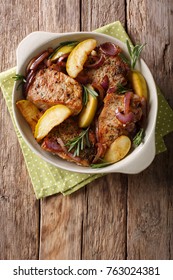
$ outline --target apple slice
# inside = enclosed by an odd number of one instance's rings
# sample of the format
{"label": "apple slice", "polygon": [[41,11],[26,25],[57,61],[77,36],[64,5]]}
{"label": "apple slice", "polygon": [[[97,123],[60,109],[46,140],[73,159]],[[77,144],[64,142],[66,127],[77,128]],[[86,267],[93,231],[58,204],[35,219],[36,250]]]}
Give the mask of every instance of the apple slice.
{"label": "apple slice", "polygon": [[[79,116],[79,127],[84,128],[88,127],[91,123],[95,115],[97,108],[98,101],[96,96],[92,96],[89,92],[88,94],[88,101],[86,105],[87,106],[84,106]],[[87,86],[87,87],[92,90],[94,90],[92,86],[90,85]]]}
{"label": "apple slice", "polygon": [[73,113],[71,111],[67,106],[60,104],[53,106],[45,111],[45,112],[39,120],[35,128],[35,132],[34,136],[38,142],[46,136],[53,128],[61,123],[66,119]]}
{"label": "apple slice", "polygon": [[56,60],[61,56],[65,54],[67,54],[71,52],[74,48],[76,46],[72,45],[67,45],[63,46],[57,50],[51,58],[51,61],[55,61]]}
{"label": "apple slice", "polygon": [[78,44],[71,52],[68,57],[66,65],[66,70],[69,76],[73,78],[76,78],[79,73],[81,72],[89,54],[90,54],[93,49],[95,49],[97,43],[95,39],[86,39]]}
{"label": "apple slice", "polygon": [[140,72],[136,70],[132,70],[130,74],[130,80],[132,84],[132,88],[134,89],[135,94],[136,94],[141,97],[144,97],[147,101],[148,95],[148,93],[147,84],[144,77]]}
{"label": "apple slice", "polygon": [[42,115],[42,114],[39,110],[33,103],[28,100],[20,100],[16,102],[17,109],[18,108],[25,119],[30,126],[32,130],[33,134],[35,130],[35,127],[39,119]]}
{"label": "apple slice", "polygon": [[113,142],[106,152],[105,156],[104,157],[104,161],[112,163],[114,163],[122,159],[126,156],[130,149],[131,145],[131,141],[128,136],[122,135],[121,135]]}

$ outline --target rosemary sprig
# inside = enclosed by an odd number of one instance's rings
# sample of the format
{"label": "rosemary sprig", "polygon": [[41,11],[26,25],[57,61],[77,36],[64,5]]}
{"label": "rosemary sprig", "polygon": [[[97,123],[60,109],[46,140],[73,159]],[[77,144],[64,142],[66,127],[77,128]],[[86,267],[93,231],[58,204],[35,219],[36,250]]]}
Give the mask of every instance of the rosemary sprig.
{"label": "rosemary sprig", "polygon": [[121,94],[123,94],[129,91],[133,91],[132,90],[124,86],[119,82],[117,85],[117,89],[116,93]]}
{"label": "rosemary sprig", "polygon": [[67,45],[70,46],[75,46],[80,42],[78,41],[64,41],[66,42],[61,42],[58,46],[49,57],[49,59],[53,57],[56,52],[62,47]]}
{"label": "rosemary sprig", "polygon": [[140,45],[136,45],[133,47],[127,39],[126,43],[129,55],[130,55],[130,59],[127,58],[124,54],[125,53],[120,53],[119,55],[123,61],[124,62],[128,64],[132,69],[134,69],[137,61],[138,60],[143,49],[146,44]]}
{"label": "rosemary sprig", "polygon": [[91,168],[102,168],[110,165],[114,163],[103,162],[101,163],[91,164],[91,166],[90,164]]}
{"label": "rosemary sprig", "polygon": [[22,82],[26,82],[25,76],[24,76],[20,74],[16,74],[16,75],[12,77],[15,81],[21,80]]}
{"label": "rosemary sprig", "polygon": [[88,86],[84,86],[83,84],[83,90],[84,88],[83,93],[83,104],[85,107],[87,103],[89,98],[89,94],[90,94],[95,98],[97,98],[98,94],[95,90],[92,89]]}
{"label": "rosemary sprig", "polygon": [[20,86],[24,83],[26,83],[26,81],[25,76],[24,76],[20,74],[16,74],[16,75],[12,77],[15,81],[22,81],[18,84],[17,89],[18,90]]}
{"label": "rosemary sprig", "polygon": [[82,131],[78,136],[70,140],[66,143],[66,146],[70,147],[69,148],[68,150],[69,152],[74,149],[74,153],[73,154],[74,156],[78,156],[80,155],[80,151],[84,149],[86,147],[90,147],[90,143],[88,134],[89,128],[89,126],[87,129]]}
{"label": "rosemary sprig", "polygon": [[137,61],[138,60],[141,53],[143,49],[146,44],[139,45],[135,45],[133,48],[132,44],[131,46],[128,40],[126,42],[127,47],[130,57],[130,65],[132,69],[134,69]]}
{"label": "rosemary sprig", "polygon": [[131,62],[130,64],[130,59],[127,58],[124,54],[125,53],[119,53],[119,55],[123,61],[124,62],[130,66]]}
{"label": "rosemary sprig", "polygon": [[133,139],[133,144],[135,147],[139,146],[142,142],[145,135],[144,134],[144,130],[142,127],[138,132]]}

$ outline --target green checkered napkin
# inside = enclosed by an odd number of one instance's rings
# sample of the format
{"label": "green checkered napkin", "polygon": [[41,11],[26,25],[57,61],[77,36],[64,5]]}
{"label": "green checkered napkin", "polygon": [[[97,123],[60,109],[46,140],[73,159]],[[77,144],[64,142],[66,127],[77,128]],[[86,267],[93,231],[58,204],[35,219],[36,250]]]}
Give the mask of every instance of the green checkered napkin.
{"label": "green checkered napkin", "polygon": [[[37,199],[52,195],[60,192],[65,195],[70,194],[74,192],[92,181],[97,178],[104,175],[102,174],[81,174],[62,170],[62,169],[54,167],[54,166],[46,162],[39,157],[33,153],[24,141],[19,132],[14,122],[12,111],[12,93],[14,82],[12,78],[15,74],[15,67],[0,74],[0,85],[10,113],[22,150],[29,173],[34,189],[35,194]],[[164,136],[173,130],[173,112],[167,103],[163,96],[158,89],[158,95],[159,107],[156,130],[156,149],[158,153],[165,151],[166,149],[163,139],[163,135]],[[125,42],[128,37],[123,27],[119,21],[118,21],[95,30],[97,32],[104,33]]]}

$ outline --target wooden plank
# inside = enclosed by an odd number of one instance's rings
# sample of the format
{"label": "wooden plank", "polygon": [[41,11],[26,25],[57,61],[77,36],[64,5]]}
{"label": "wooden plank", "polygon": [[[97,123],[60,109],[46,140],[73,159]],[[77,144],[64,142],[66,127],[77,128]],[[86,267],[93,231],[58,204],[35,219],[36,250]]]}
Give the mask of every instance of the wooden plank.
{"label": "wooden plank", "polygon": [[[173,230],[173,182],[172,169],[173,163],[172,136],[167,137],[168,151],[156,157],[152,165],[147,170],[136,176],[129,176],[128,191],[128,229],[127,252],[128,259],[172,259],[173,255],[173,238],[172,234]],[[127,1],[127,24],[129,33],[134,42],[148,43],[142,55],[149,66],[155,78],[156,82],[162,89],[166,98],[170,99],[170,104],[173,104],[172,88],[173,78],[171,74],[172,64],[170,58],[173,51],[173,45],[170,44],[173,39],[172,23],[173,19],[172,13],[173,7],[173,2],[168,0],[166,1]]]}
{"label": "wooden plank", "polygon": [[47,198],[42,201],[41,214],[41,232],[40,255],[40,259],[80,259],[81,255],[82,222],[83,210],[83,190],[68,197],[64,197],[61,195],[57,195]]}
{"label": "wooden plank", "polygon": [[[41,206],[41,228],[40,259],[80,259],[81,253],[81,233],[82,223],[83,201],[83,194],[84,190],[83,190],[69,197],[64,197],[61,195],[56,195],[52,197],[44,199]],[[80,1],[68,1],[58,0],[60,1],[53,0],[48,2],[43,0],[40,2],[39,27],[41,30],[55,32],[61,32],[80,31]]]}
{"label": "wooden plank", "polygon": [[103,0],[98,1],[96,0],[90,0],[88,1],[82,0],[81,9],[81,17],[82,15],[81,22],[81,30],[84,31],[91,31],[98,28],[115,21],[120,20],[123,25],[125,25],[125,5],[124,1],[120,0],[116,1],[112,0],[107,0],[109,1]]}
{"label": "wooden plank", "polygon": [[126,202],[127,191],[126,193],[127,185],[127,176],[114,174],[110,174],[92,183],[86,188],[84,206],[83,226],[82,255],[82,259],[126,259],[126,208],[127,200]]}
{"label": "wooden plank", "polygon": [[[126,256],[126,199],[127,177],[128,176],[116,174],[110,174],[90,184],[86,189],[84,207],[83,228],[82,255],[82,259],[124,259]],[[82,1],[82,7],[81,22],[82,30],[91,31],[97,28],[115,21],[120,20],[125,25],[125,10],[124,1],[96,1]]]}
{"label": "wooden plank", "polygon": [[80,0],[52,0],[48,1],[44,0],[40,0],[39,3],[39,30],[54,32],[67,32],[80,31]]}
{"label": "wooden plank", "polygon": [[[0,220],[0,259],[38,259],[39,231],[39,202],[36,201],[32,186],[26,168],[19,144],[4,100],[1,92],[1,111],[0,124],[1,128],[0,139],[1,144],[0,155],[0,183],[1,187],[0,192],[0,207],[1,211]],[[20,40],[35,29],[38,25],[37,4],[34,11],[32,7],[35,6],[36,1],[9,1],[11,0],[3,2],[0,6],[1,27],[0,32],[1,39],[0,54],[1,59],[0,70],[3,71],[15,65],[16,61],[15,51]]]}

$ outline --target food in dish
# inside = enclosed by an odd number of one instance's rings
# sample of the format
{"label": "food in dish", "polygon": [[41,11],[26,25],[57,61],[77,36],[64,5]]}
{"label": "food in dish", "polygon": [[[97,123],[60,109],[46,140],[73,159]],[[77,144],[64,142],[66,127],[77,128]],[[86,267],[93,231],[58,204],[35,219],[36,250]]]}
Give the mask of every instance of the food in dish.
{"label": "food in dish", "polygon": [[[126,156],[134,149],[134,139],[139,138],[136,143],[140,144],[145,129],[147,114],[147,100],[148,98],[146,82],[142,74],[131,68],[127,59],[124,55],[120,47],[110,42],[107,42],[97,46],[96,40],[92,39],[87,39],[80,42],[63,42],[54,50],[50,48],[44,51],[30,61],[26,69],[25,82],[23,86],[23,92],[27,101],[31,103],[34,108],[40,112],[37,115],[36,124],[31,128],[36,139],[44,150],[55,154],[64,159],[83,166],[102,167],[120,160]],[[24,113],[24,110],[19,108],[28,123],[31,125]],[[131,53],[136,51],[133,49],[129,46]],[[19,107],[18,103],[23,102],[18,100],[17,105]],[[135,66],[134,60],[132,65]]]}

